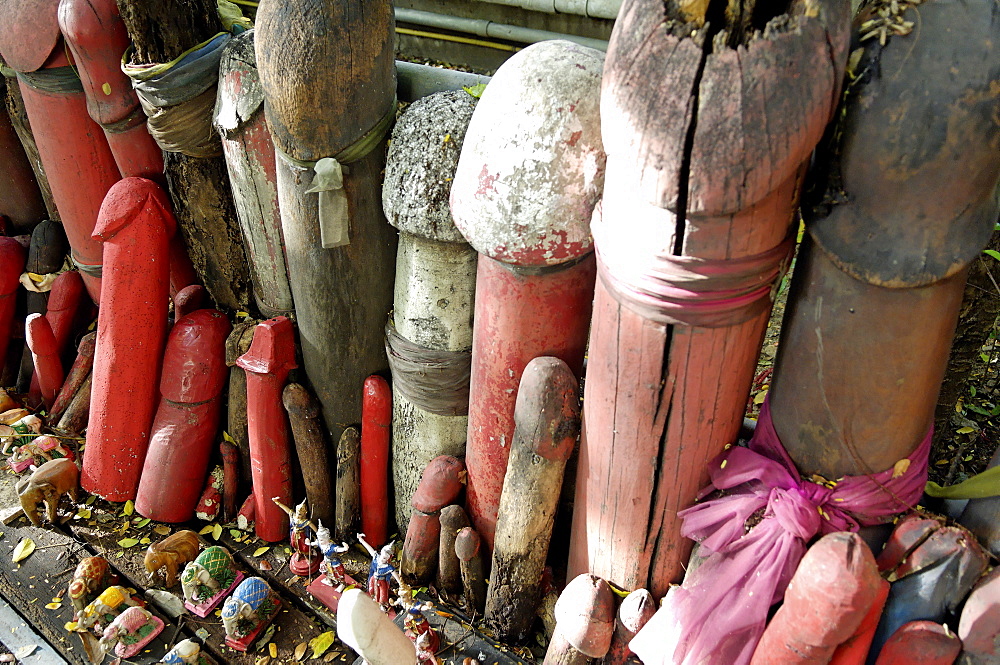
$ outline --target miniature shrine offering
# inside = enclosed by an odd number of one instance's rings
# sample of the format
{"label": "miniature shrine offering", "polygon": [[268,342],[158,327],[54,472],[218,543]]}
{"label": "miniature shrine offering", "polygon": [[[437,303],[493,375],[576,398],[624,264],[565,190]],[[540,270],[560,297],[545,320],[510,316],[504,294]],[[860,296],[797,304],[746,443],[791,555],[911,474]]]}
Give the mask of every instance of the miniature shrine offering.
{"label": "miniature shrine offering", "polygon": [[116,585],[108,587],[103,591],[77,615],[75,625],[71,629],[81,632],[91,630],[100,637],[105,629],[127,608],[138,604],[124,587]]}
{"label": "miniature shrine offering", "polygon": [[345,541],[338,545],[333,542],[329,528],[325,527],[320,519],[316,539],[308,544],[318,548],[323,558],[320,568],[323,573],[314,579],[308,588],[308,592],[332,611],[336,611],[340,597],[346,586],[356,584],[355,580],[348,576],[341,561],[341,555],[349,550],[349,546]]}
{"label": "miniature shrine offering", "polygon": [[244,573],[236,569],[232,556],[226,548],[219,546],[211,546],[202,551],[195,560],[187,564],[181,576],[181,581],[186,609],[204,619],[244,577]]}
{"label": "miniature shrine offering", "polygon": [[77,501],[79,489],[79,470],[73,461],[65,458],[50,461],[37,468],[30,476],[19,481],[16,485],[22,509],[33,526],[40,526],[41,522],[38,513],[38,504],[44,502],[49,522],[55,522],[58,504],[63,494],[68,494],[73,502]]}
{"label": "miniature shrine offering", "polygon": [[168,652],[159,661],[158,665],[215,665],[215,661],[206,654],[202,652],[200,645],[189,639],[185,639],[178,643]]}
{"label": "miniature shrine offering", "polygon": [[368,551],[372,558],[367,580],[367,594],[380,605],[383,611],[392,616],[390,599],[391,591],[389,580],[394,577],[399,579],[395,568],[391,563],[394,541],[390,542],[377,552],[365,539],[365,534],[358,533],[357,536],[359,541]]}
{"label": "miniature shrine offering", "polygon": [[96,596],[99,589],[103,589],[110,580],[111,574],[109,565],[106,559],[98,556],[83,558],[77,566],[67,589],[67,594],[75,611],[74,620]]}
{"label": "miniature shrine offering", "polygon": [[236,650],[244,652],[262,630],[279,612],[281,605],[280,597],[269,587],[266,581],[258,577],[250,577],[243,581],[226,601],[222,611],[222,619],[226,634],[226,645]]}
{"label": "miniature shrine offering", "polygon": [[43,423],[39,417],[29,413],[26,409],[13,409],[0,414],[0,423],[9,426],[10,430],[3,434],[3,444],[2,453],[8,455],[17,447],[29,444],[34,438],[40,434]]}
{"label": "miniature shrine offering", "polygon": [[35,437],[30,442],[15,449],[13,453],[8,459],[11,468],[15,473],[20,473],[34,466],[56,459],[66,458],[72,460],[76,459],[73,451],[63,444],[61,440],[53,436],[44,435]]}
{"label": "miniature shrine offering", "polygon": [[130,658],[134,656],[163,630],[164,624],[162,620],[156,617],[142,607],[132,606],[121,613],[104,631],[99,643],[105,653],[110,653],[113,648],[116,655],[122,658]]}
{"label": "miniature shrine offering", "polygon": [[289,563],[289,568],[294,574],[302,576],[309,576],[316,573],[320,568],[323,558],[321,554],[314,552],[310,538],[317,533],[317,528],[309,519],[307,499],[305,499],[293,510],[281,502],[279,497],[273,497],[271,501],[289,515],[289,538],[294,552]]}
{"label": "miniature shrine offering", "polygon": [[190,530],[181,530],[156,543],[151,544],[148,548],[144,558],[144,565],[151,579],[162,568],[166,567],[165,586],[169,588],[174,586],[177,580],[177,573],[180,566],[191,561],[198,555],[199,543],[196,533]]}

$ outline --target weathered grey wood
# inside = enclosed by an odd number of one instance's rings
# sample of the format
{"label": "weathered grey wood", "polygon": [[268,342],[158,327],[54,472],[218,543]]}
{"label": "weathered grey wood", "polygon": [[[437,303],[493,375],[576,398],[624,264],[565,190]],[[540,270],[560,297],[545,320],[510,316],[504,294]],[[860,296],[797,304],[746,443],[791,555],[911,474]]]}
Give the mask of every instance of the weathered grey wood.
{"label": "weathered grey wood", "polygon": [[360,435],[356,427],[346,427],[342,433],[337,447],[336,456],[337,463],[336,472],[335,531],[336,538],[345,540],[353,538],[360,518],[360,454],[361,448]]}
{"label": "weathered grey wood", "polygon": [[327,447],[323,437],[324,428],[320,416],[320,406],[304,386],[296,383],[291,383],[285,386],[282,396],[283,403],[288,414],[311,513],[313,520],[322,520],[327,525],[334,524],[334,489],[327,460]]}
{"label": "weathered grey wood", "polygon": [[263,93],[258,75],[254,50],[254,30],[249,30],[236,37],[225,47],[220,64],[219,87],[214,123],[221,136],[236,212],[245,243],[256,304],[265,316],[288,315],[294,310],[284,254],[277,190],[275,153],[263,111]]}
{"label": "weathered grey wood", "polygon": [[451,594],[456,595],[462,592],[462,583],[460,562],[455,550],[455,541],[459,531],[469,526],[469,520],[463,508],[457,504],[442,508],[439,518],[441,528],[440,533],[437,581],[438,588]]}
{"label": "weathered grey wood", "polygon": [[514,414],[515,428],[500,502],[489,589],[486,604],[485,623],[502,642],[523,641],[532,626],[541,591],[540,581],[546,559],[566,463],[574,449],[580,432],[580,411],[577,382],[571,369],[560,359],[540,356],[526,366],[521,379]]}
{"label": "weathered grey wood", "polygon": [[[321,248],[317,195],[305,192],[312,186],[313,171],[278,157],[278,188],[289,273],[306,375],[323,407],[323,416],[334,442],[347,424],[361,421],[361,388],[366,377],[389,369],[383,346],[383,324],[391,306],[396,234],[383,220],[379,192],[385,153],[381,142],[370,154],[349,165],[344,184],[350,220],[350,243],[333,249]],[[333,3],[316,0],[289,0],[261,5],[257,16],[255,48],[268,121],[276,148],[294,159],[311,161],[333,157],[365,135],[392,109],[395,91],[391,3],[386,0],[355,0]]]}

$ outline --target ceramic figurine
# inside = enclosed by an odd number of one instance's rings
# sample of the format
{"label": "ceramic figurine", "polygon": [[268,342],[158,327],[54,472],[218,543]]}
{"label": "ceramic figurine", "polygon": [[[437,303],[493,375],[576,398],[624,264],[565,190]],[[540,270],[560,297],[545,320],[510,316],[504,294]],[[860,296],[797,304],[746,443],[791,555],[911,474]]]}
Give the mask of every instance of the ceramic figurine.
{"label": "ceramic figurine", "polygon": [[280,610],[281,602],[278,596],[261,577],[250,577],[243,581],[226,601],[222,610],[222,619],[226,635],[226,645],[239,651],[245,651],[261,631],[276,615]]}
{"label": "ceramic figurine", "polygon": [[318,548],[323,557],[321,568],[322,574],[314,579],[307,589],[309,593],[333,612],[337,611],[341,595],[347,586],[357,583],[347,574],[341,560],[341,555],[349,550],[349,546],[345,541],[338,545],[334,544],[329,528],[325,527],[320,519],[317,531],[317,539],[309,543],[314,547]]}
{"label": "ceramic figurine", "polygon": [[[440,638],[437,632],[431,626],[424,613],[433,609],[431,603],[410,603],[405,608],[405,615],[403,621],[404,633],[415,643],[419,663],[427,662],[434,663],[434,654],[440,649]],[[420,655],[423,651],[427,655]]]}
{"label": "ceramic figurine", "polygon": [[318,571],[323,560],[322,555],[315,553],[310,538],[316,534],[317,529],[309,519],[307,503],[306,498],[293,510],[281,502],[279,497],[273,497],[272,502],[288,514],[290,522],[289,536],[292,547],[295,551],[289,563],[289,569],[297,575],[306,576],[314,574]]}
{"label": "ceramic figurine", "polygon": [[[3,423],[9,424],[13,431],[11,436],[5,437],[2,453],[6,455],[11,453],[14,448],[20,446],[29,444],[33,439],[41,433],[42,421],[38,416],[32,414],[28,414],[11,423]],[[22,408],[15,411],[24,411]]]}
{"label": "ceramic figurine", "polygon": [[101,635],[104,629],[112,623],[119,614],[129,607],[136,606],[136,602],[123,586],[109,586],[102,592],[78,614],[76,630],[80,631],[93,630],[97,635]]}
{"label": "ceramic figurine", "polygon": [[195,560],[187,564],[181,576],[181,580],[185,601],[185,607],[193,613],[202,618],[206,617],[237,584],[244,578],[244,574],[236,569],[232,556],[226,548],[219,546],[211,546],[201,552]]}
{"label": "ceramic figurine", "polygon": [[96,556],[83,558],[76,568],[67,589],[67,594],[75,611],[74,621],[96,594],[98,590],[104,588],[109,583],[111,575],[109,563],[102,557]]}
{"label": "ceramic figurine", "polygon": [[75,460],[75,454],[56,437],[44,435],[34,438],[30,443],[21,446],[15,450],[8,460],[13,471],[20,473],[34,465],[43,463],[55,459],[65,458]]}
{"label": "ceramic figurine", "polygon": [[113,648],[116,655],[122,658],[130,658],[135,655],[161,632],[164,625],[162,620],[156,617],[142,607],[133,606],[122,612],[104,631],[99,643],[105,653],[110,653]]}
{"label": "ceramic figurine", "polygon": [[38,504],[44,502],[47,509],[47,517],[50,522],[55,522],[58,504],[62,494],[68,494],[74,503],[77,501],[79,488],[79,470],[73,461],[63,458],[46,462],[39,467],[28,477],[23,479],[16,484],[22,510],[34,526],[40,526],[41,522],[38,513]]}
{"label": "ceramic figurine", "polygon": [[186,639],[178,643],[168,652],[163,656],[157,665],[216,665],[214,660],[206,654],[202,652],[200,645],[192,640]]}
{"label": "ceramic figurine", "polygon": [[397,582],[401,582],[395,568],[391,563],[394,541],[390,542],[377,552],[365,539],[365,535],[360,533],[356,535],[360,542],[369,552],[372,557],[372,562],[370,566],[367,583],[368,595],[379,604],[385,612],[389,612],[391,608],[390,597],[390,585],[389,580],[395,578]]}
{"label": "ceramic figurine", "polygon": [[154,578],[160,568],[166,567],[165,582],[166,588],[173,587],[177,580],[177,573],[180,566],[193,560],[197,555],[200,547],[197,535],[193,530],[181,530],[156,543],[149,545],[144,558],[144,564],[150,579]]}
{"label": "ceramic figurine", "polygon": [[334,586],[338,591],[342,591],[347,582],[347,575],[341,560],[340,555],[349,550],[349,546],[345,541],[338,545],[334,544],[331,538],[330,530],[319,521],[316,539],[308,544],[317,548],[324,557],[320,568],[324,574],[323,582],[330,586]]}

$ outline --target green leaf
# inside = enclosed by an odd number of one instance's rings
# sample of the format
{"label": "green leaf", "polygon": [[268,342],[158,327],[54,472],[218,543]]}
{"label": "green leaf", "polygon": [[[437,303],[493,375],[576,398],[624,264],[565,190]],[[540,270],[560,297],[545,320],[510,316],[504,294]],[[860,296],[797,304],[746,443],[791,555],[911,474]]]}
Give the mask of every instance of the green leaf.
{"label": "green leaf", "polygon": [[987,249],[982,252],[997,260],[1000,260],[1000,252],[995,250]]}
{"label": "green leaf", "polygon": [[257,557],[259,557],[266,553],[270,548],[271,547],[259,547],[253,552],[252,556]]}
{"label": "green leaf", "polygon": [[335,633],[332,631],[327,631],[310,640],[309,645],[313,650],[312,654],[309,658],[314,659],[324,656],[323,655],[335,641]]}
{"label": "green leaf", "polygon": [[975,386],[970,385],[969,390],[971,396],[975,397],[977,393]]}
{"label": "green leaf", "polygon": [[212,531],[212,535],[214,540],[218,540],[222,534],[224,528],[219,524],[214,524]]}
{"label": "green leaf", "polygon": [[[463,90],[475,98],[480,99],[486,87],[486,83],[479,83],[472,86],[463,86]],[[1000,259],[1000,254],[996,258]]]}
{"label": "green leaf", "polygon": [[989,362],[989,355],[984,352],[980,352],[980,357],[983,362]]}
{"label": "green leaf", "polygon": [[150,523],[151,519],[152,518],[144,518],[138,521],[134,524],[138,527],[144,527]]}
{"label": "green leaf", "polygon": [[134,504],[132,500],[127,500],[124,505],[123,510],[123,514],[126,516],[131,516],[134,511]]}
{"label": "green leaf", "polygon": [[117,543],[120,547],[125,548],[130,548],[140,543],[140,539],[130,538],[125,538],[118,541]]}
{"label": "green leaf", "polygon": [[976,429],[972,427],[967,426],[959,429],[957,431],[958,434],[964,434],[971,433],[976,431]]}
{"label": "green leaf", "polygon": [[974,404],[967,404],[966,408],[976,413],[986,416],[993,415],[986,409]]}

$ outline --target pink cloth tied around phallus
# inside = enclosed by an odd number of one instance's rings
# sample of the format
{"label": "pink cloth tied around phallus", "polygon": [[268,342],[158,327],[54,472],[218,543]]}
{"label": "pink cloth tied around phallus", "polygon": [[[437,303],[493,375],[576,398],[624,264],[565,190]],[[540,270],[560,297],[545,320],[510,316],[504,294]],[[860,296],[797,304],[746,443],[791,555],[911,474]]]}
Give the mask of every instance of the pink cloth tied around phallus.
{"label": "pink cloth tied around phallus", "polygon": [[[896,514],[910,509],[920,500],[926,481],[931,432],[907,459],[893,468],[872,475],[848,476],[825,485],[802,478],[776,435],[765,400],[754,435],[747,448],[731,447],[711,462],[710,485],[701,492],[699,499],[718,489],[728,493],[681,511],[683,535],[700,542],[706,560],[677,587],[671,588],[658,611],[629,644],[645,665],[741,665],[749,663],[766,623],[769,608],[781,599],[812,537],[838,531],[857,531],[859,526],[881,523]],[[763,519],[747,533],[743,524],[760,509],[764,509]]]}

